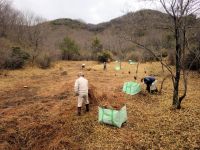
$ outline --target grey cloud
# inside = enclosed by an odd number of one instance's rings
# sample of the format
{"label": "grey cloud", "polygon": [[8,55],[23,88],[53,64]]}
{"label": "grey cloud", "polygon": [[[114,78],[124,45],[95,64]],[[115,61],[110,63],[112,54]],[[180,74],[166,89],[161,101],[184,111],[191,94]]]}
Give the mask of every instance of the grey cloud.
{"label": "grey cloud", "polygon": [[139,2],[136,0],[42,0],[38,1],[34,0],[13,0],[13,6],[20,10],[24,11],[28,10],[49,20],[51,20],[59,18],[64,18],[81,19],[88,23],[97,23],[104,22],[116,17],[121,16],[126,10],[137,10],[142,8],[146,8],[150,7],[148,5],[144,5],[144,2]]}

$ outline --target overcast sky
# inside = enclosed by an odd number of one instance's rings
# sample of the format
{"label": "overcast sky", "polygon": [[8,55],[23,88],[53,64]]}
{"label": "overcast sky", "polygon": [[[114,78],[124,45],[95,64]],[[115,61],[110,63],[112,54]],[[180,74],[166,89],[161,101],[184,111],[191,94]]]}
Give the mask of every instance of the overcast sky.
{"label": "overcast sky", "polygon": [[147,8],[156,9],[159,7],[155,5],[155,3],[140,2],[137,0],[12,0],[12,3],[14,7],[22,11],[30,11],[49,20],[57,19],[58,18],[63,18],[80,19],[88,23],[92,23],[96,24],[102,22],[108,21],[112,19],[122,15],[128,12],[129,11],[136,11],[140,9]]}

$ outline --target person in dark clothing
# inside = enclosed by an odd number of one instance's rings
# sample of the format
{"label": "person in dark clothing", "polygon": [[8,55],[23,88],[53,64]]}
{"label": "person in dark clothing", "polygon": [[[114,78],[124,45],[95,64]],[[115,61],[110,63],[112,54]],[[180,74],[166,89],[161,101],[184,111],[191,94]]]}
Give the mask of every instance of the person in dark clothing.
{"label": "person in dark clothing", "polygon": [[[144,78],[140,81],[143,82],[146,84],[146,87],[147,85],[146,89],[149,93],[152,92],[157,92],[157,89],[155,83],[156,79],[155,78],[151,76],[148,76]],[[153,87],[153,88],[151,91],[151,87]]]}
{"label": "person in dark clothing", "polygon": [[108,69],[107,68],[106,64],[107,66],[106,62],[104,62],[103,69],[104,70]]}

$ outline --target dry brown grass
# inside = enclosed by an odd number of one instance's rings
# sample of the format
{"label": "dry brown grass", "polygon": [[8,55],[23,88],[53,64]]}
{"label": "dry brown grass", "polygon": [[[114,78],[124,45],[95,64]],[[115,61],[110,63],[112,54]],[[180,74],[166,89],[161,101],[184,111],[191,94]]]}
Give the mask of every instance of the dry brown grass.
{"label": "dry brown grass", "polygon": [[[112,94],[120,93],[124,82],[133,80],[136,66],[122,63],[122,70],[117,73],[114,69],[115,63],[108,64],[108,70],[103,72],[103,65],[99,65],[94,62],[58,62],[53,68],[46,70],[42,70],[35,68],[28,68],[21,70],[7,72],[7,76],[0,76],[0,149],[94,149],[189,149],[200,148],[200,105],[199,101],[200,95],[200,75],[193,73],[190,74],[188,89],[188,94],[185,100],[183,101],[181,110],[175,110],[171,109],[171,104],[172,88],[170,80],[166,80],[163,93],[155,95],[150,95],[144,91],[134,96],[125,95],[124,98],[126,102],[128,113],[128,122],[120,129],[110,126],[99,124],[97,116],[97,105],[92,105],[90,112],[82,115],[81,117],[76,117],[76,97],[74,97],[73,88],[76,75],[79,71],[82,63],[86,63],[85,75],[89,82],[95,86],[95,90],[101,95],[106,92],[107,99],[112,99]],[[157,63],[140,64],[138,82],[144,75],[144,68],[146,68],[148,74],[155,74],[160,81],[168,72],[162,73],[161,66]],[[61,75],[62,71],[67,71],[67,75]],[[127,74],[130,68],[132,74]],[[120,99],[119,95],[117,98]]]}

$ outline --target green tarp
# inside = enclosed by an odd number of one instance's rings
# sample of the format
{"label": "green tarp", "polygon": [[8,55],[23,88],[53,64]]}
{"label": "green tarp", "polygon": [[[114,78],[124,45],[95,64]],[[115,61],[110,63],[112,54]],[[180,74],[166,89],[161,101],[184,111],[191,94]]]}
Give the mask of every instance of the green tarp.
{"label": "green tarp", "polygon": [[120,67],[121,66],[116,66],[115,69],[117,71],[121,70]]}
{"label": "green tarp", "polygon": [[126,94],[134,95],[140,92],[141,91],[141,87],[140,84],[139,84],[135,82],[125,82],[123,86],[123,92],[128,93]]}
{"label": "green tarp", "polygon": [[138,63],[131,60],[129,60],[129,64],[136,64]]}
{"label": "green tarp", "polygon": [[128,63],[132,65],[133,64],[137,64],[137,62],[130,62]]}
{"label": "green tarp", "polygon": [[120,128],[121,127],[123,123],[127,121],[127,114],[126,105],[124,106],[119,110],[108,109],[100,107],[98,107],[99,112],[98,115],[98,121],[101,123],[103,123],[115,126]]}

